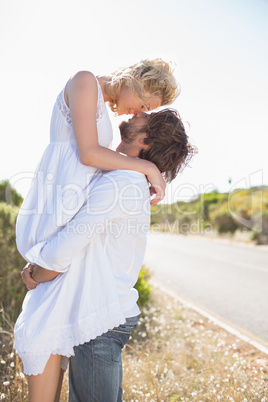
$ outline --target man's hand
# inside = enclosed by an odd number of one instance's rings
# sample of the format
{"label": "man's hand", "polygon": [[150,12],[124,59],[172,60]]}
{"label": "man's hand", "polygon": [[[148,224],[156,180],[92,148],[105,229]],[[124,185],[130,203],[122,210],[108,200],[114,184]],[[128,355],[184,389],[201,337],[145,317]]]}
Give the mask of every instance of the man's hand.
{"label": "man's hand", "polygon": [[32,278],[32,274],[34,265],[32,264],[27,264],[23,269],[23,270],[21,273],[21,277],[27,288],[29,290],[35,289],[39,282],[38,282]]}
{"label": "man's hand", "polygon": [[47,270],[37,265],[28,263],[23,269],[21,273],[21,277],[27,288],[29,290],[35,289],[38,284],[43,282],[47,282],[52,280],[56,278],[59,274],[59,272]]}

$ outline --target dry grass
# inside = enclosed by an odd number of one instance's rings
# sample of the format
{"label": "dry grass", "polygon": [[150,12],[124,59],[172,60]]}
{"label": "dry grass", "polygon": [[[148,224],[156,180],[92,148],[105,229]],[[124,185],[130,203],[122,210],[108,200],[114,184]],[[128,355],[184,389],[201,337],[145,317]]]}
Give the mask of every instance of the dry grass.
{"label": "dry grass", "polygon": [[209,401],[264,402],[268,401],[268,356],[228,333],[194,311],[183,306],[179,302],[155,289],[154,288],[152,301],[142,314],[139,325],[130,342],[129,347],[125,348],[123,357],[124,365],[124,401],[130,402],[135,401],[188,401],[205,402]]}
{"label": "dry grass", "polygon": [[27,401],[27,382],[25,376],[23,372],[22,364],[19,357],[14,353],[13,346],[13,325],[5,314],[2,308],[1,313],[1,320],[4,324],[5,329],[0,328],[0,336],[1,334],[0,343],[1,348],[0,355],[0,400],[10,401],[15,402]]}
{"label": "dry grass", "polygon": [[[123,354],[124,368],[124,401],[128,402],[143,401],[157,402],[164,401],[187,401],[202,402],[215,401],[268,402],[268,356],[228,333],[194,311],[183,306],[176,300],[154,288],[152,300],[140,317],[139,324]],[[1,347],[0,366],[1,370],[0,399],[7,401],[27,401],[27,386],[20,361],[14,354],[12,350],[12,325],[10,324],[10,331],[1,331]],[[66,375],[64,382],[61,401],[68,402],[68,379]]]}

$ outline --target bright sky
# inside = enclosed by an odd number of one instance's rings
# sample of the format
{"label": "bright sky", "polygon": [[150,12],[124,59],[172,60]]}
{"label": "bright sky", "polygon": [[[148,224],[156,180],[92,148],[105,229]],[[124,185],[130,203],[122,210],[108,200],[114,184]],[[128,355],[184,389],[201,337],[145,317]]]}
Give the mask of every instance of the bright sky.
{"label": "bright sky", "polygon": [[[0,47],[1,51],[0,100],[1,145],[0,150],[0,179],[8,179],[24,197],[29,187],[32,174],[49,140],[50,116],[55,99],[71,75],[80,70],[89,70],[97,74],[107,74],[123,65],[128,65],[143,58],[161,57],[176,63],[175,74],[181,87],[181,93],[178,99],[172,106],[178,110],[188,130],[189,139],[199,148],[199,153],[188,168],[168,187],[165,202],[174,202],[184,196],[213,190],[226,191],[238,186],[247,187],[253,185],[268,184],[268,165],[267,161],[268,139],[268,48],[268,0],[138,0],[134,1],[122,0],[100,0],[95,2],[87,0],[12,0],[2,0],[0,4]],[[114,148],[119,140],[118,125],[121,119],[112,117],[114,128]],[[232,178],[231,188],[227,181]]]}

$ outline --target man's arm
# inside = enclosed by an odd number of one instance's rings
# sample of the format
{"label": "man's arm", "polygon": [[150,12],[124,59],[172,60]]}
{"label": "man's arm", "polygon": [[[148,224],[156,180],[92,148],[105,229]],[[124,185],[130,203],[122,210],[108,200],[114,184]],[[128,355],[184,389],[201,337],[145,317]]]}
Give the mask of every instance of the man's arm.
{"label": "man's arm", "polygon": [[[77,253],[100,235],[109,229],[109,223],[116,224],[116,220],[131,218],[140,213],[144,202],[144,192],[147,185],[147,193],[149,194],[147,183],[142,180],[135,183],[127,178],[126,172],[124,175],[118,173],[113,175],[107,174],[102,176],[92,188],[89,198],[87,202],[70,222],[49,241],[45,244],[40,253],[31,252],[27,253],[27,259],[32,262],[48,270],[53,270],[59,273],[67,271],[72,259]],[[36,280],[42,278],[35,275]]]}
{"label": "man's arm", "polygon": [[50,281],[56,278],[59,274],[59,272],[48,270],[44,268],[37,265],[34,265],[32,269],[32,273],[31,276],[35,282],[41,283]]}
{"label": "man's arm", "polygon": [[44,282],[50,281],[56,278],[59,274],[58,272],[52,271],[47,270],[39,266],[31,264],[28,263],[23,269],[21,273],[21,275],[22,279],[26,286],[28,290],[32,290],[36,288],[39,283]]}

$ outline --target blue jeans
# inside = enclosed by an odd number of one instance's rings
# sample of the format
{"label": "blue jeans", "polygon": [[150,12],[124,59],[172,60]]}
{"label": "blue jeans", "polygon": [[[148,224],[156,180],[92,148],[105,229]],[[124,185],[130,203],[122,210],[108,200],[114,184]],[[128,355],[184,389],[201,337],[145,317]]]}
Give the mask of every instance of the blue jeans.
{"label": "blue jeans", "polygon": [[128,341],[131,334],[137,325],[138,320],[137,317],[126,318],[126,323],[110,330],[95,339],[78,346],[74,348],[75,355],[70,358],[69,373],[69,402],[117,402],[122,401],[122,381],[123,375],[121,354],[124,346]]}

